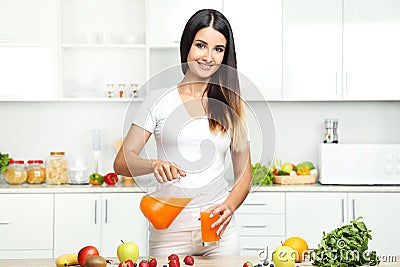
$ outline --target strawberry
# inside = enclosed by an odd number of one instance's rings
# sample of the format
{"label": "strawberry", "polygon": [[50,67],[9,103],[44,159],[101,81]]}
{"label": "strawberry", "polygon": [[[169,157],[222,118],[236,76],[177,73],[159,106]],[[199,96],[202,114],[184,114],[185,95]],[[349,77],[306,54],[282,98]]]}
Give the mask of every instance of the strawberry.
{"label": "strawberry", "polygon": [[243,265],[243,267],[253,267],[253,265],[250,261],[246,261]]}
{"label": "strawberry", "polygon": [[149,257],[148,261],[149,265],[149,267],[156,267],[157,265],[157,259],[153,257]]}
{"label": "strawberry", "polygon": [[170,260],[177,259],[179,262],[179,258],[177,254],[172,254],[168,256],[168,260]]}
{"label": "strawberry", "polygon": [[138,266],[141,267],[149,267],[149,264],[147,260],[142,260],[139,264]]}
{"label": "strawberry", "polygon": [[184,259],[184,263],[187,265],[193,265],[194,263],[194,258],[191,256],[186,256]]}
{"label": "strawberry", "polygon": [[169,260],[168,265],[169,263],[169,267],[180,267],[180,263],[178,258],[174,258],[174,259]]}

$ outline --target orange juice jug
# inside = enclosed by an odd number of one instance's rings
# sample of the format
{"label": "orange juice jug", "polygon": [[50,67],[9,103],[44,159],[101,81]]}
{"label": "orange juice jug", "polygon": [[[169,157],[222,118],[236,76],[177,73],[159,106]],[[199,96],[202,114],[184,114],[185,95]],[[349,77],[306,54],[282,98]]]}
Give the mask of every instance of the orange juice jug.
{"label": "orange juice jug", "polygon": [[187,205],[191,202],[192,198],[185,194],[183,190],[175,185],[180,182],[174,182],[153,193],[145,195],[142,199],[140,203],[140,208],[142,212],[145,216],[148,219],[155,229],[160,230],[164,230],[168,228],[175,219]]}

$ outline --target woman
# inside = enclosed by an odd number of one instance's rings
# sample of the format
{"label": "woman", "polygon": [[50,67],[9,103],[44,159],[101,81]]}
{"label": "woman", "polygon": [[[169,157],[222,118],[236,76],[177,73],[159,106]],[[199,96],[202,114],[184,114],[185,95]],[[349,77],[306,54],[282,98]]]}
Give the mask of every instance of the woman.
{"label": "woman", "polygon": [[[197,12],[190,18],[185,27],[180,41],[181,66],[184,76],[183,80],[176,86],[166,89],[152,90],[146,97],[136,114],[131,127],[114,162],[114,169],[119,174],[127,176],[138,176],[152,173],[161,187],[177,179],[183,188],[208,194],[203,204],[208,206],[213,215],[221,215],[213,226],[218,228],[217,233],[220,237],[219,246],[202,247],[199,218],[199,207],[188,207],[183,210],[167,230],[150,229],[150,255],[167,255],[173,252],[178,254],[219,256],[220,255],[239,255],[239,245],[238,236],[232,219],[234,211],[242,204],[250,189],[252,176],[251,171],[249,142],[248,138],[244,104],[240,97],[240,91],[236,66],[235,46],[231,27],[224,15],[215,10],[205,9]],[[235,184],[229,193],[227,182],[224,177],[225,167],[225,155],[229,148],[231,155]],[[148,159],[139,155],[152,134],[155,135],[158,159]]]}

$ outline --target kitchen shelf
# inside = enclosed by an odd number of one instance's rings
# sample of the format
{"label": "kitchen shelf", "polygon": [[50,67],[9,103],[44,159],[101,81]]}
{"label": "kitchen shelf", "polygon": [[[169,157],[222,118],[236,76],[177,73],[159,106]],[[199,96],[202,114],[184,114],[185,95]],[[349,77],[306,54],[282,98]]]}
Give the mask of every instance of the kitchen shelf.
{"label": "kitchen shelf", "polygon": [[60,47],[65,48],[130,48],[137,49],[135,48],[142,49],[146,48],[146,44],[65,44]]}

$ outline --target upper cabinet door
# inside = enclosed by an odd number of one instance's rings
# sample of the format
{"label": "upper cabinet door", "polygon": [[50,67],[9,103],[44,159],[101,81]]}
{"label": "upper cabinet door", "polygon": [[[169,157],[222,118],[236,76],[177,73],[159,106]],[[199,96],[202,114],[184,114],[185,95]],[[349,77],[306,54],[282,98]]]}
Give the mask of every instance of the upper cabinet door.
{"label": "upper cabinet door", "polygon": [[198,1],[176,0],[171,0],[167,1],[163,0],[149,0],[149,19],[148,23],[149,41],[150,46],[156,47],[159,46],[178,46],[180,41],[181,35],[186,24],[190,17],[197,11],[204,8],[210,8],[222,11],[222,0],[208,0]]}
{"label": "upper cabinet door", "polygon": [[0,0],[0,45],[34,45],[55,46],[57,43],[57,33],[58,29],[57,14],[57,1],[53,0],[37,0],[33,1],[29,0]]}
{"label": "upper cabinet door", "polygon": [[[238,70],[241,75],[241,87],[244,98],[250,100],[260,100],[260,95],[266,100],[280,100],[282,96],[282,0],[276,0],[258,1],[260,0],[240,1],[224,1],[224,13],[231,24],[234,36],[238,66]],[[252,12],[242,12],[250,7]]]}
{"label": "upper cabinet door", "polygon": [[344,6],[344,31],[343,40],[344,44],[343,52],[344,54],[343,61],[344,68],[343,73],[344,77],[343,83],[344,99],[355,100],[400,100],[400,48],[400,1],[396,0],[346,0]]}
{"label": "upper cabinet door", "polygon": [[283,3],[283,100],[336,100],[342,98],[341,86],[342,56],[342,0],[285,0]]}

